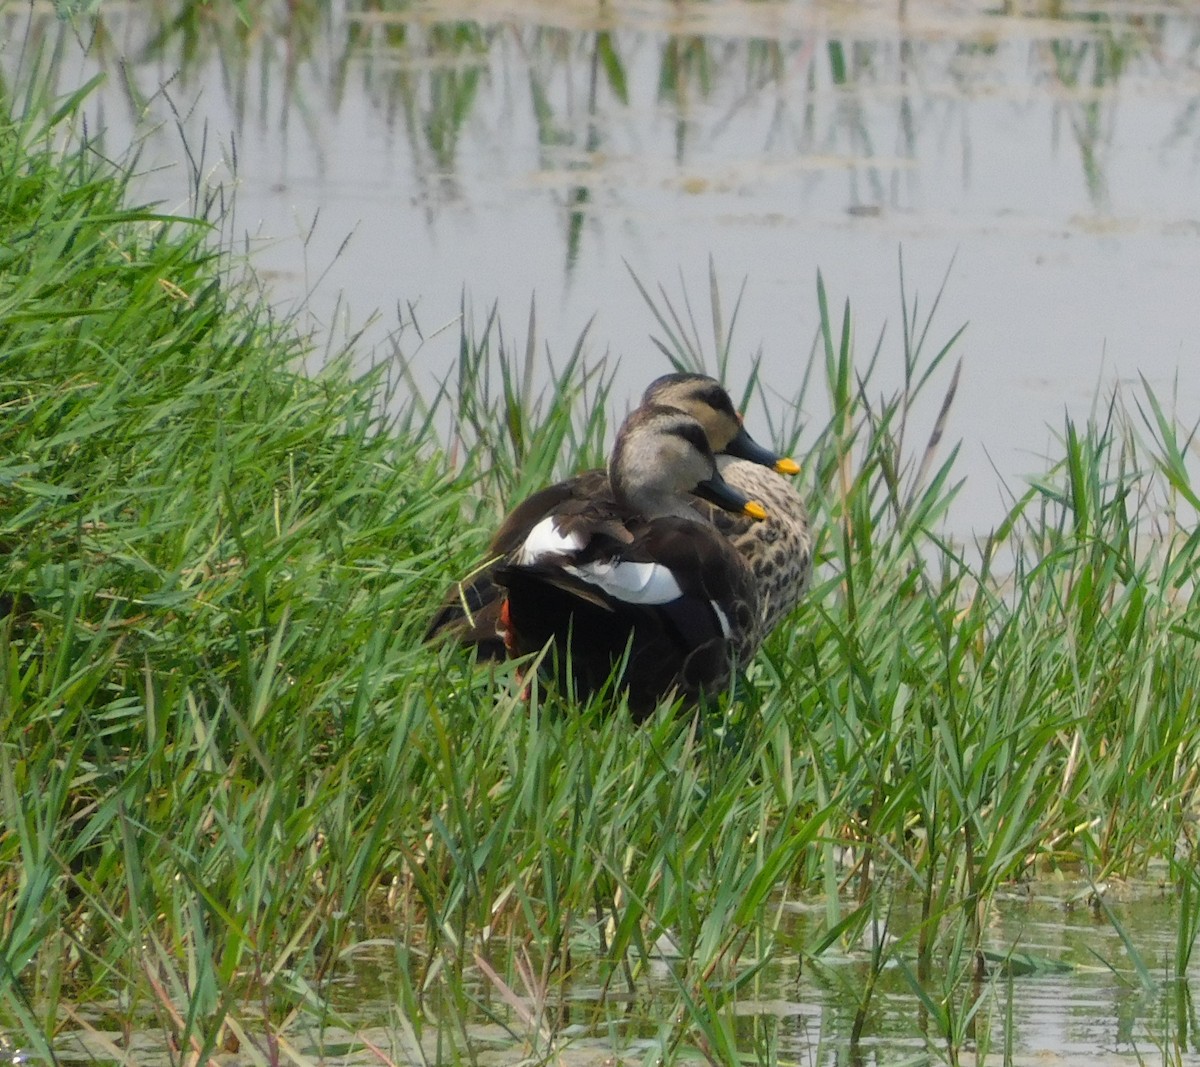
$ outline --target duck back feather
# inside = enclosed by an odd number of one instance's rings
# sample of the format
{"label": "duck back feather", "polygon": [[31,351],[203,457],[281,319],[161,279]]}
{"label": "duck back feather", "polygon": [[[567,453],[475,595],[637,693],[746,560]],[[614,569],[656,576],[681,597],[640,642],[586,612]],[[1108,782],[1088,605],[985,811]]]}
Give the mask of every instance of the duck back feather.
{"label": "duck back feather", "polygon": [[494,580],[507,591],[507,628],[510,655],[524,655],[552,645],[549,668],[560,686],[586,700],[610,682],[627,691],[634,721],[641,721],[673,690],[690,703],[723,690],[757,620],[758,606],[753,580],[740,558],[715,530],[696,521],[670,517],[629,523],[629,540],[614,539],[600,528],[575,551],[497,567]]}

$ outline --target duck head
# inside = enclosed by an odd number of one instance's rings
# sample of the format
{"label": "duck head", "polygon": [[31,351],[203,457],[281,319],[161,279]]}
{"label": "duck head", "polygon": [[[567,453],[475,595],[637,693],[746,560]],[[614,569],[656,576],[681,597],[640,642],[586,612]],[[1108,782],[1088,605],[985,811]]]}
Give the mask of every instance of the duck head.
{"label": "duck head", "polygon": [[676,408],[689,414],[702,426],[712,453],[723,453],[768,467],[781,474],[793,475],[799,472],[799,465],[792,459],[775,453],[756,442],[745,429],[743,417],[736,409],[730,396],[717,380],[707,375],[680,372],[664,375],[652,382],[643,396],[642,404]]}
{"label": "duck head", "polygon": [[695,493],[730,511],[739,512],[760,520],[767,516],[763,506],[730,486],[720,475],[704,426],[684,410],[650,403],[642,405],[631,414],[618,433],[609,464],[609,480],[618,503],[647,519],[671,516],[701,521],[688,502],[689,494]]}

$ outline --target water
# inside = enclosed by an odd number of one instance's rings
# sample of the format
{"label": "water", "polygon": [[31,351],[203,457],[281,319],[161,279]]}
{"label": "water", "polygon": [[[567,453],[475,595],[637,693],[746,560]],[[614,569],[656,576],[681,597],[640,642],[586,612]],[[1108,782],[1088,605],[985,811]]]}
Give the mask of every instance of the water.
{"label": "water", "polygon": [[[976,990],[960,991],[955,1002],[960,1013],[973,1007],[976,1020],[955,1043],[962,1062],[996,1064],[1200,1064],[1200,1031],[1189,985],[1169,979],[1175,921],[1171,894],[1152,882],[1108,885],[1104,896],[1115,923],[1095,903],[1086,883],[1053,880],[1011,891],[998,899],[983,939],[993,961],[992,975]],[[786,905],[772,963],[738,996],[739,1038],[747,1050],[765,1036],[783,1064],[873,1066],[943,1062],[949,1042],[914,991],[912,942],[903,940],[918,918],[916,901],[900,897],[891,911],[887,937],[902,939],[881,972],[858,1043],[849,1038],[870,970],[870,947],[834,948],[815,961],[801,953],[823,930],[824,908],[818,901]],[[655,1045],[656,1024],[645,1007],[657,999],[673,1002],[679,987],[671,974],[683,964],[666,954],[641,977],[635,997],[616,982],[605,993],[598,974],[581,952],[573,953],[574,974],[562,989],[552,982],[543,1016],[531,991],[509,967],[504,944],[494,941],[486,954],[522,1006],[518,1011],[476,965],[466,965],[465,988],[488,1015],[468,1023],[468,1040],[483,1064],[511,1064],[525,1052],[550,1049],[553,1032],[560,1062],[570,1067],[639,1062]],[[298,1012],[281,1026],[288,1048],[311,1061],[379,1063],[371,1044],[402,1064],[421,1062],[418,1044],[432,1063],[437,1061],[436,1023],[431,1020],[419,1040],[402,1018],[394,945],[382,938],[344,955],[331,981],[319,992],[320,1009]],[[101,1035],[81,1033],[60,1042],[63,1061],[114,1060],[105,1039],[123,1047],[119,1033],[106,1030],[103,1012],[84,1012]],[[133,1032],[128,1048],[140,1064],[170,1063],[159,1027]],[[1117,924],[1151,977],[1148,985],[1140,979]],[[249,1049],[221,1057],[224,1063],[255,1062]],[[448,1013],[430,1012],[446,1020],[446,1040],[461,1041]],[[928,983],[935,1001],[940,976]],[[561,995],[567,1005],[556,1027]]]}
{"label": "water", "polygon": [[[360,11],[358,5],[272,14],[248,29],[202,5],[104,6],[101,32],[21,9],[8,15],[4,64],[10,70],[46,44],[60,49],[55,78],[64,92],[99,71],[110,79],[88,106],[115,152],[144,137],[145,195],[185,209],[191,177],[181,140],[210,179],[229,179],[236,150],[237,225],[280,304],[304,303],[321,336],[342,339],[366,327],[364,352],[404,324],[399,343],[432,382],[454,362],[462,303],[478,324],[493,304],[518,351],[536,297],[538,342],[562,360],[590,321],[587,358],[620,357],[620,392],[634,396],[664,364],[648,340],[659,331],[628,273],[691,302],[709,351],[708,264],[713,261],[728,312],[744,282],[732,379],[758,350],[780,395],[790,394],[816,331],[815,275],[821,270],[835,304],[850,299],[864,359],[882,330],[892,381],[899,379],[899,255],[909,289],[927,310],[947,280],[929,346],[936,347],[965,322],[964,374],[947,435],[963,441],[964,491],[951,517],[954,532],[986,531],[1000,519],[1006,492],[1042,470],[1066,411],[1081,420],[1119,384],[1137,391],[1142,375],[1190,424],[1200,406],[1200,307],[1192,288],[1200,269],[1199,15],[1189,5],[1055,4],[712,3],[660,7],[619,0],[602,8],[575,2],[436,3]],[[153,18],[177,12],[159,35]]]}

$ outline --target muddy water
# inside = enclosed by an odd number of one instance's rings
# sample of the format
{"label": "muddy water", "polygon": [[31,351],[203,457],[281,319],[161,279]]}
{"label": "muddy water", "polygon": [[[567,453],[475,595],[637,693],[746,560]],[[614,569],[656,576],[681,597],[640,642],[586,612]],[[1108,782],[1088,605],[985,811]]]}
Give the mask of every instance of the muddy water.
{"label": "muddy water", "polygon": [[791,394],[816,331],[815,275],[822,271],[835,305],[850,300],[864,359],[882,332],[885,373],[899,380],[901,323],[898,260],[924,315],[946,284],[926,348],[931,353],[964,323],[964,374],[948,437],[963,440],[964,490],[951,520],[956,533],[990,529],[1024,474],[1039,473],[1066,412],[1081,420],[1120,383],[1136,392],[1142,375],[1188,424],[1200,413],[1200,239],[1200,16],[1190,4],[739,2],[681,4],[445,1],[374,7],[289,5],[292,15],[249,4],[260,20],[248,28],[219,5],[103,5],[103,21],[71,24],[20,4],[5,19],[3,62],[9,71],[55,49],[57,86],[66,91],[97,71],[109,79],[89,106],[115,151],[142,137],[145,193],[172,207],[186,207],[193,175],[236,182],[236,224],[279,303],[303,306],[323,337],[343,338],[362,329],[378,345],[401,326],[398,343],[432,382],[454,362],[461,307],[480,324],[495,302],[508,339],[520,352],[535,297],[537,341],[564,359],[588,323],[587,359],[621,358],[621,392],[632,394],[665,365],[648,340],[661,332],[628,273],[689,302],[710,355],[709,260],[723,289],[725,321],[744,282],[730,377],[737,381],[757,351],[780,394]]}

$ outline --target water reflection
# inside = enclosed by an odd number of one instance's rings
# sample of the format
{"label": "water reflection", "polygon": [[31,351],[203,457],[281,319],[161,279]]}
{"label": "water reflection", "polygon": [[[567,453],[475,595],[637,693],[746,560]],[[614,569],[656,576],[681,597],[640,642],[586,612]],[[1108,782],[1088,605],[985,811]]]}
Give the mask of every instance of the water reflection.
{"label": "water reflection", "polygon": [[[998,513],[993,462],[1007,478],[1038,469],[1065,404],[1083,416],[1097,387],[1144,374],[1165,394],[1178,382],[1184,410],[1200,406],[1200,378],[1192,352],[1200,318],[1188,281],[1200,266],[1196,177],[1199,16],[1186,6],[738,2],[670,4],[543,2],[208,4],[158,1],[133,7],[101,6],[95,18],[60,22],[49,9],[7,9],[5,76],[17,84],[41,55],[60,93],[103,71],[109,80],[91,104],[93,130],[104,128],[113,152],[144,136],[145,194],[184,210],[194,180],[238,176],[238,232],[249,231],[259,265],[283,301],[302,299],[322,335],[352,335],[376,308],[384,312],[367,336],[377,343],[403,322],[406,351],[457,317],[463,293],[486,309],[496,300],[511,337],[536,292],[542,341],[562,357],[593,316],[591,358],[610,348],[631,364],[629,392],[641,389],[652,320],[625,271],[704,294],[709,256],[730,290],[748,280],[736,341],[747,356],[761,346],[770,379],[787,395],[815,330],[814,274],[821,268],[835,297],[851,299],[867,350],[888,321],[894,338],[899,317],[896,249],[903,247],[909,285],[930,301],[951,261],[941,341],[968,319],[965,373],[950,437],[966,434],[964,525],[988,526]],[[440,377],[457,352],[453,329],[419,347],[431,379]]]}
{"label": "water reflection", "polygon": [[[959,1050],[963,1062],[974,1062],[975,1051],[988,1050],[987,1063],[1121,1063],[1155,1061],[1200,1065],[1200,1049],[1189,982],[1166,981],[1174,920],[1172,899],[1150,883],[1114,888],[1111,906],[1121,927],[1153,970],[1155,983],[1147,988],[1137,978],[1119,930],[1085,900],[1086,887],[1063,882],[1011,894],[997,906],[987,940],[994,962],[988,979],[957,997],[956,1011],[975,1013],[968,1026],[971,1036]],[[879,975],[876,987],[860,1015],[871,966],[869,951],[858,946],[843,954],[836,949],[814,960],[803,952],[822,931],[823,908],[804,905],[789,909],[778,934],[774,961],[738,992],[739,1048],[773,1048],[780,1062],[839,1066],[939,1061],[949,1050],[914,986],[903,948]],[[610,1061],[616,1048],[632,1063],[654,1048],[659,1026],[645,1006],[653,1001],[670,1002],[678,993],[681,961],[664,957],[643,974],[634,993],[607,983],[579,951],[560,1006],[552,989],[547,1010],[566,1064]],[[398,1040],[394,1012],[398,962],[393,948],[377,942],[347,957],[329,991],[328,1019],[372,1034],[372,1041],[386,1045],[376,1028]],[[472,1029],[478,1049],[514,1050],[526,1039],[528,1026],[483,975],[474,970],[467,983],[480,1016]],[[900,898],[891,913],[897,934],[918,921],[918,901]],[[362,1049],[351,1034],[321,1035],[316,1028],[305,1035],[312,1053],[335,1040]],[[505,975],[509,964],[502,946],[493,944],[487,951],[496,970]],[[532,1012],[536,1005],[518,980],[512,983]],[[937,999],[937,979],[926,988]]]}
{"label": "water reflection", "polygon": [[[773,960],[740,987],[734,1000],[739,1046],[755,1062],[799,1063],[832,1067],[947,1062],[1028,1065],[1049,1063],[1107,1065],[1155,1062],[1200,1066],[1200,1031],[1190,985],[1200,974],[1193,965],[1183,981],[1170,980],[1177,901],[1153,883],[1113,885],[1106,896],[1115,923],[1089,900],[1089,885],[1055,880],[1015,890],[997,902],[984,943],[991,949],[989,975],[977,986],[955,991],[953,1004],[968,1038],[954,1047],[930,1016],[939,1003],[939,975],[926,981],[920,996],[903,941],[880,973],[873,993],[864,1001],[871,965],[871,952],[862,946],[836,947],[814,959],[805,951],[822,932],[825,907],[803,902],[787,907],[774,938]],[[572,1067],[638,1062],[657,1053],[662,1023],[647,1005],[675,1001],[686,961],[664,956],[639,972],[635,988],[610,981],[580,947],[561,983],[556,975],[545,989],[520,981],[522,946],[506,946],[499,935],[479,947],[499,976],[491,980],[479,964],[466,963],[463,1001],[441,1006],[429,990],[426,1021],[417,1031],[403,1015],[401,989],[412,986],[412,946],[384,936],[343,953],[331,979],[272,1031],[292,1059],[378,1064],[382,1048],[394,1063],[451,1062],[465,1032],[473,1048],[472,1063],[537,1062],[553,1048],[553,1062]],[[94,1004],[84,1012],[90,1026],[62,1036],[56,1048],[63,1062],[121,1062],[114,1049],[144,1065],[169,1064],[179,1059],[163,1038],[162,1022],[147,1005],[144,1016],[131,1021],[128,1005]],[[900,894],[892,905],[890,926],[897,937],[919,921],[919,901]],[[0,1061],[26,1061],[0,1034]],[[220,1056],[223,1063],[260,1062],[247,1046],[239,1056]],[[1132,944],[1150,975],[1140,980],[1129,951]]]}

